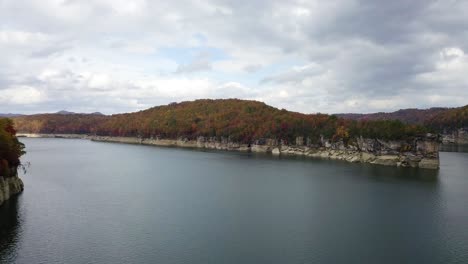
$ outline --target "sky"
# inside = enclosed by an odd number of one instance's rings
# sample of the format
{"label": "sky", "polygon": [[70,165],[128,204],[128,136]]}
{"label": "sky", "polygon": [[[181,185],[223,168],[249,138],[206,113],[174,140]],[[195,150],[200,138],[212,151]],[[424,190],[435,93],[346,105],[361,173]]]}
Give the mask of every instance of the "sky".
{"label": "sky", "polygon": [[78,112],[101,112],[107,114],[138,111],[158,105],[203,98],[236,98],[262,101],[276,107],[306,113],[325,113],[393,111],[404,108],[452,107],[468,104],[468,1],[458,0],[429,1],[415,0],[308,0],[304,1],[284,0],[191,1],[109,0],[0,0],[0,113],[39,113],[63,110]]}

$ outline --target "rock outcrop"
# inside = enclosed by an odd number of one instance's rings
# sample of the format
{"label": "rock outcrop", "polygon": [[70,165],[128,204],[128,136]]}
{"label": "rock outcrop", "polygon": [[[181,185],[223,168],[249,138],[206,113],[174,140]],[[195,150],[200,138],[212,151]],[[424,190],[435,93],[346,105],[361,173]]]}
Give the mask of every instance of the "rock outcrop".
{"label": "rock outcrop", "polygon": [[461,128],[448,133],[444,133],[442,136],[442,142],[445,144],[453,144],[464,145],[468,145],[468,128]]}
{"label": "rock outcrop", "polygon": [[342,160],[355,163],[368,163],[380,165],[406,167],[416,167],[430,169],[439,169],[439,136],[428,134],[422,137],[418,137],[406,140],[387,140],[362,138],[362,137],[351,139],[346,143],[342,141],[334,142],[328,139],[321,137],[319,144],[312,144],[310,138],[297,137],[292,145],[284,142],[273,139],[259,139],[249,144],[233,142],[227,138],[203,137],[199,137],[195,140],[191,140],[183,137],[176,139],[125,137],[95,136],[86,135],[48,134],[23,134],[20,136],[45,137],[72,138],[81,138],[95,141],[150,145],[170,147],[196,148],[220,150],[262,153],[269,153],[273,155],[291,155],[325,159]]}
{"label": "rock outcrop", "polygon": [[410,140],[390,141],[375,139],[358,138],[351,140],[345,144],[343,141],[335,142],[322,138],[320,143],[316,145],[308,144],[309,140],[305,140],[301,137],[296,138],[294,145],[290,145],[271,139],[267,139],[257,140],[250,144],[244,144],[232,142],[225,138],[218,139],[212,138],[198,137],[197,140],[190,140],[186,138],[172,139],[149,138],[149,139],[130,137],[109,137],[93,136],[88,138],[95,141],[115,142],[137,144],[175,147],[196,148],[263,153],[270,153],[274,155],[290,155],[339,160],[367,163],[390,166],[415,167],[430,169],[435,169],[439,168],[439,141],[438,136],[428,134],[424,137],[415,138]]}
{"label": "rock outcrop", "polygon": [[11,197],[22,192],[24,187],[22,180],[17,176],[16,170],[13,170],[16,172],[9,177],[4,177],[0,176],[0,206],[7,200]]}

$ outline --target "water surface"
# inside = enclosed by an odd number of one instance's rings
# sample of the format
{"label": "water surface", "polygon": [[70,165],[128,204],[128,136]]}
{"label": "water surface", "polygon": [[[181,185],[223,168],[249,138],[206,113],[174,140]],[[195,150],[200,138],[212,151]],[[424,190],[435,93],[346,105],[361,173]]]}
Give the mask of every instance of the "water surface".
{"label": "water surface", "polygon": [[26,175],[22,175],[26,191],[0,208],[0,263],[356,263],[468,263],[468,153],[441,152],[441,167],[439,171],[397,168],[302,158],[275,158],[270,156],[230,152],[212,152],[62,139],[23,139],[28,152],[21,160],[32,163]]}

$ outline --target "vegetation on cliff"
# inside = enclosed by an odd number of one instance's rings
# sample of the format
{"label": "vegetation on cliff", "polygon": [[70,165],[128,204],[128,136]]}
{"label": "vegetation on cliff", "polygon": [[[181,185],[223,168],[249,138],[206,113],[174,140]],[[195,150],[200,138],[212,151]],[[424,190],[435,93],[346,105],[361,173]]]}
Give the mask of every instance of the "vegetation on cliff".
{"label": "vegetation on cliff", "polygon": [[444,132],[449,132],[461,128],[468,129],[468,105],[463,107],[458,108],[448,109],[445,111],[440,113],[429,119],[425,121],[425,125],[437,131]]}
{"label": "vegetation on cliff", "polygon": [[14,176],[11,172],[12,168],[16,169],[20,164],[20,156],[24,154],[24,145],[17,140],[16,136],[16,132],[13,126],[13,121],[9,119],[5,118],[0,118],[0,177],[7,177]]}
{"label": "vegetation on cliff", "polygon": [[177,103],[155,107],[134,113],[120,114],[110,116],[78,114],[63,115],[51,114],[24,116],[14,118],[18,131],[34,133],[75,133],[114,136],[152,137],[171,138],[185,137],[192,140],[199,136],[225,138],[239,142],[250,142],[254,140],[270,138],[284,141],[286,143],[294,142],[297,137],[308,138],[312,144],[319,141],[321,136],[335,141],[342,140],[346,142],[350,139],[360,136],[370,138],[393,139],[402,139],[424,134],[426,130],[422,127],[417,125],[406,125],[399,121],[392,120],[364,121],[358,121],[340,118],[333,115],[319,114],[304,114],[271,107],[261,102],[235,99],[211,100],[207,99]]}
{"label": "vegetation on cliff", "polygon": [[398,120],[407,124],[415,124],[422,125],[435,132],[440,133],[447,133],[462,128],[468,129],[468,105],[456,108],[441,108],[419,109],[402,109],[394,112],[386,113],[355,114],[336,114],[340,117],[360,121],[391,120]]}

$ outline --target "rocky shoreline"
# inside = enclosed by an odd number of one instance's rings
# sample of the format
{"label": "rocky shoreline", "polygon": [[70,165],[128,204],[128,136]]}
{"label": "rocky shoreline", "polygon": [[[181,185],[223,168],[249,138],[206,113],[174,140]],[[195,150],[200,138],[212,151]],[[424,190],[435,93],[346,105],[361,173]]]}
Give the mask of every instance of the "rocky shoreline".
{"label": "rocky shoreline", "polygon": [[442,140],[443,144],[465,145],[468,145],[468,128],[461,128],[448,133],[446,133],[442,134]]}
{"label": "rocky shoreline", "polygon": [[226,139],[222,139],[199,137],[195,140],[190,140],[186,138],[172,139],[125,137],[95,136],[75,134],[18,134],[18,136],[29,137],[62,138],[77,138],[103,142],[108,142],[149,145],[157,146],[190,148],[265,153],[269,153],[273,155],[287,155],[336,160],[341,160],[356,163],[367,163],[380,165],[404,167],[416,167],[428,169],[439,169],[439,141],[437,136],[429,135],[423,138],[417,138],[410,141],[385,141],[377,139],[356,138],[352,143],[346,144],[339,142],[332,143],[328,140],[322,139],[319,145],[306,144],[308,142],[301,137],[297,137],[294,145],[287,145],[271,139],[258,140],[251,144],[243,144],[230,141]]}

